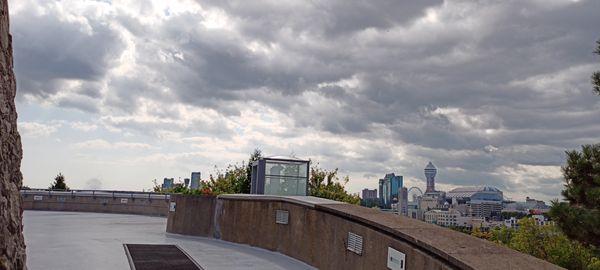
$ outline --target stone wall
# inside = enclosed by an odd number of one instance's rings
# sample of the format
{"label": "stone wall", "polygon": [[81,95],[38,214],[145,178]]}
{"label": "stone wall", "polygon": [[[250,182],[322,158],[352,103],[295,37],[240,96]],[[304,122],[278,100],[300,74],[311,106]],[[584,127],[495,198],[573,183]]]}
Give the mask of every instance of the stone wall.
{"label": "stone wall", "polygon": [[17,114],[14,102],[16,91],[16,84],[13,69],[12,46],[12,38],[9,32],[8,5],[7,0],[2,0],[0,6],[0,74],[1,78],[0,95],[0,137],[1,143],[0,164],[0,269],[25,269],[25,247],[23,235],[21,200],[19,190],[22,184],[22,176],[20,170],[20,165],[22,157],[21,141],[17,128]]}

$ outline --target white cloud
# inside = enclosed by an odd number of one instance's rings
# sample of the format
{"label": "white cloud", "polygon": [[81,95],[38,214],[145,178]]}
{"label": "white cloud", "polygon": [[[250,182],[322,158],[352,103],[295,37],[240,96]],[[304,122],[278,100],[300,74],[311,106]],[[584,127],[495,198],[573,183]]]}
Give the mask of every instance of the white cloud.
{"label": "white cloud", "polygon": [[92,123],[86,122],[71,122],[70,124],[71,128],[86,132],[93,131],[97,129],[98,127],[97,125]]}
{"label": "white cloud", "polygon": [[518,164],[513,167],[505,167],[507,166],[499,167],[495,172],[499,174],[505,175],[516,181],[520,183],[527,183],[532,181],[530,180],[540,179],[544,179],[559,178],[562,176],[561,167],[559,166],[550,166],[534,165]]}
{"label": "white cloud", "polygon": [[535,197],[545,200],[549,200],[559,198],[559,194],[549,194],[548,190],[555,190],[562,187],[562,172],[560,166],[536,165],[517,164],[514,166],[502,166],[496,169],[496,170],[493,174],[497,175],[503,178],[508,179],[513,183],[513,187],[504,191],[506,196],[518,200],[523,200],[524,194],[528,196]]}
{"label": "white cloud", "polygon": [[[128,165],[120,171],[113,170],[101,179],[117,179],[127,174],[149,178],[168,173],[244,161],[255,147],[270,155],[295,153],[352,176],[349,186],[353,191],[376,186],[376,179],[364,177],[394,172],[404,175],[411,185],[424,184],[422,168],[430,159],[440,167],[440,187],[484,184],[496,185],[512,193],[537,192],[523,185],[538,182],[544,194],[560,194],[560,178],[548,175],[536,179],[537,169],[526,166],[560,166],[565,150],[598,139],[600,102],[591,95],[589,72],[599,69],[591,55],[600,18],[591,11],[598,10],[598,1],[551,0],[546,8],[543,1],[377,1],[365,2],[329,1],[259,2],[186,0],[66,1],[19,0],[11,5],[11,23],[20,100],[43,107],[20,114],[23,136],[40,137],[55,134],[62,123],[71,133],[62,139],[79,158],[87,150],[111,150],[64,162],[78,165],[83,174],[95,168],[93,164]],[[44,123],[36,119],[42,114],[65,121]],[[126,149],[149,150],[142,156]],[[92,133],[104,139],[78,138]],[[56,144],[54,138],[45,146]]]}
{"label": "white cloud", "polygon": [[102,150],[121,149],[119,150],[128,149],[149,149],[154,148],[150,145],[145,143],[129,142],[109,142],[105,140],[101,139],[96,139],[75,143],[71,146],[76,149],[89,150]]}
{"label": "white cloud", "polygon": [[24,136],[31,137],[45,137],[50,135],[56,132],[62,125],[59,123],[50,123],[28,122],[19,122],[18,125],[19,132]]}
{"label": "white cloud", "polygon": [[521,87],[535,92],[540,94],[540,98],[546,98],[550,99],[563,98],[578,94],[582,89],[581,84],[588,85],[588,78],[598,66],[597,64],[583,64],[585,65],[571,66],[565,69],[549,73],[535,75],[524,79],[512,81],[508,84],[511,86]]}

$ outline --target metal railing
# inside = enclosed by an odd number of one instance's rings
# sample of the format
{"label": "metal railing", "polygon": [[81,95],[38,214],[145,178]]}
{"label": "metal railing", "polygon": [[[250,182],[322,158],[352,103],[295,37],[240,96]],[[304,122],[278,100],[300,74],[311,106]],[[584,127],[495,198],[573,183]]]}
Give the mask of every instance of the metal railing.
{"label": "metal railing", "polygon": [[52,197],[53,196],[60,196],[83,197],[89,197],[120,198],[143,199],[159,199],[170,200],[170,194],[151,192],[126,191],[108,190],[62,190],[40,189],[21,189],[20,191],[22,196],[35,195],[39,195]]}

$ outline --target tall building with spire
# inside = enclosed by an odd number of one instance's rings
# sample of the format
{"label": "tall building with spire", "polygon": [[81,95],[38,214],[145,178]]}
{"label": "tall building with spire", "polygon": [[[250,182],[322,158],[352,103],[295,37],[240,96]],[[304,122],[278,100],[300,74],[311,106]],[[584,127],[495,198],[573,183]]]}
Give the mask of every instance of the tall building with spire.
{"label": "tall building with spire", "polygon": [[433,162],[429,162],[425,168],[424,171],[426,178],[427,184],[426,193],[432,193],[436,192],[435,187],[435,177],[437,173],[437,168],[431,163]]}

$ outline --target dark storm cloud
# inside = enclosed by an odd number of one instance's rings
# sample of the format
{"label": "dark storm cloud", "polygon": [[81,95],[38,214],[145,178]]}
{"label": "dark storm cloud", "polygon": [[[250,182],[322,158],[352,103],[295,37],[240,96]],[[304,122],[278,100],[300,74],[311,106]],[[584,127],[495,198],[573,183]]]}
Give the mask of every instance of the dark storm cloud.
{"label": "dark storm cloud", "polygon": [[[85,21],[77,20],[70,21],[66,20],[55,10],[50,7],[50,2],[38,5],[46,8],[44,14],[33,8],[24,10],[11,17],[11,31],[13,35],[15,66],[20,96],[28,94],[40,97],[47,97],[64,90],[65,86],[60,80],[80,80],[84,82],[93,82],[103,80],[112,62],[120,56],[123,45],[118,32],[111,28],[107,23],[89,18]],[[98,98],[100,89],[89,84],[79,89],[82,95]],[[66,107],[74,102],[63,102]]]}
{"label": "dark storm cloud", "polygon": [[[147,24],[147,18],[118,10],[103,18],[87,18],[87,23],[59,21],[57,13],[48,12],[42,15],[24,10],[12,18],[17,74],[22,92],[44,97],[60,95],[63,79],[77,79],[88,83],[73,89],[77,95],[55,99],[58,106],[74,107],[91,112],[118,112],[126,116],[138,112],[143,97],[165,107],[180,104],[212,109],[227,117],[238,115],[247,102],[255,102],[291,117],[294,125],[286,134],[298,136],[297,131],[370,139],[388,144],[371,144],[369,149],[346,149],[341,145],[304,145],[341,168],[370,175],[398,168],[407,176],[422,178],[422,165],[413,160],[433,160],[440,168],[448,184],[465,185],[485,184],[496,185],[512,192],[525,186],[510,175],[532,173],[538,166],[561,165],[564,151],[585,143],[596,143],[600,138],[600,98],[592,94],[589,78],[592,71],[600,68],[592,53],[598,33],[600,1],[556,1],[297,1],[196,1],[205,9],[224,13],[228,29],[214,29],[201,23],[210,16],[190,11],[166,14],[159,22]],[[151,125],[133,118],[113,123],[118,127],[138,130],[169,129],[169,120],[182,118],[178,111],[158,109],[153,114],[162,120]],[[107,74],[114,62],[125,52],[124,34],[136,44],[125,64],[130,66],[126,74]],[[558,179],[545,177],[527,179],[541,188],[537,192],[545,196],[558,195]],[[394,160],[389,144],[407,147],[405,160]],[[206,132],[232,134],[229,129],[212,125]],[[145,3],[140,10],[153,10],[152,3]],[[286,151],[273,146],[272,150]]]}
{"label": "dark storm cloud", "polygon": [[385,29],[401,23],[405,23],[422,15],[425,8],[440,4],[442,0],[412,1],[406,1],[400,5],[396,2],[387,0],[375,2],[369,1],[338,1],[289,1],[285,3],[268,1],[247,1],[234,0],[230,1],[197,1],[200,3],[218,7],[241,19],[243,23],[242,28],[244,32],[253,36],[269,40],[276,38],[277,32],[287,27],[296,33],[310,32],[317,35],[329,38],[334,38],[369,28]]}

